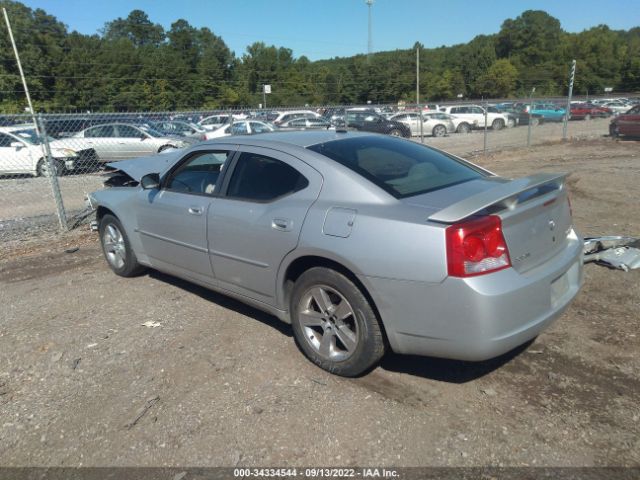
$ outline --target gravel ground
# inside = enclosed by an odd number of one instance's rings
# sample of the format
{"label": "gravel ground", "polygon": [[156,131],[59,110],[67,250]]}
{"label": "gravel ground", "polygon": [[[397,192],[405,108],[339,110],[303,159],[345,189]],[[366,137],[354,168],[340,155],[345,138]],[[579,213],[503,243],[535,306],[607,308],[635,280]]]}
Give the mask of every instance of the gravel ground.
{"label": "gravel ground", "polygon": [[[29,176],[24,178],[8,177],[0,177],[0,239],[14,238],[23,239],[35,225],[40,228],[46,225],[57,224],[55,203],[52,192],[51,180],[47,178],[34,178]],[[81,175],[68,175],[57,178],[68,217],[84,209],[86,193],[102,188],[103,179],[99,172]],[[424,142],[455,154],[466,156],[482,151],[484,146],[484,130],[476,130],[469,134],[455,134],[440,138],[424,137]],[[523,126],[499,131],[487,130],[487,147],[490,152],[508,148],[525,146],[527,142],[527,127]],[[609,119],[594,119],[590,121],[578,121],[570,122],[568,128],[568,136],[574,138],[588,138],[601,137],[608,133]],[[532,128],[532,144],[537,145],[562,138],[562,123],[548,123]],[[413,137],[414,141],[420,141],[420,137]]]}
{"label": "gravel ground", "polygon": [[[535,466],[640,465],[640,335],[639,331],[640,271],[625,273],[590,264],[585,267],[585,286],[568,311],[532,344],[488,362],[468,363],[388,354],[380,367],[360,379],[334,377],[310,364],[294,346],[290,327],[271,317],[223,296],[156,272],[130,280],[113,276],[102,259],[95,234],[77,230],[63,235],[43,235],[28,242],[5,243],[0,255],[0,443],[0,466],[236,466],[252,465]],[[517,176],[539,171],[568,171],[575,222],[583,234],[640,234],[637,197],[640,174],[638,142],[599,139],[513,150],[474,159],[481,165],[505,176]],[[156,328],[141,325],[149,321],[160,323]]]}

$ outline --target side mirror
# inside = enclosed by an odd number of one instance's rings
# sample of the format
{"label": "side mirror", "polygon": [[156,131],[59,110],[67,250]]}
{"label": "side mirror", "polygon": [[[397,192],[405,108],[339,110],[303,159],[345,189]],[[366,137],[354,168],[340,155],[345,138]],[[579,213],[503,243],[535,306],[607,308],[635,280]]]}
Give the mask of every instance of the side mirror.
{"label": "side mirror", "polygon": [[16,148],[16,149],[20,149],[24,147],[25,145],[21,142],[15,141],[10,143],[10,146]]}
{"label": "side mirror", "polygon": [[158,173],[151,173],[143,176],[140,181],[140,184],[144,190],[160,189],[160,177]]}

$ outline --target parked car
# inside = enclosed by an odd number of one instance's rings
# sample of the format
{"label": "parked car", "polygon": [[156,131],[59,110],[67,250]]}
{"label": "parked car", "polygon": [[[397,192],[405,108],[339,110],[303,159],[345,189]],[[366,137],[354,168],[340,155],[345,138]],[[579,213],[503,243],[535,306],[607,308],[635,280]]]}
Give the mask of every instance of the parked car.
{"label": "parked car", "polygon": [[570,119],[575,120],[590,120],[591,118],[604,117],[608,117],[612,115],[612,111],[605,107],[590,104],[586,103],[579,103],[575,104],[572,104],[570,108]]}
{"label": "parked car", "polygon": [[[548,103],[535,102],[531,104],[520,104],[522,112],[535,118],[541,123],[544,122],[554,121],[558,122],[563,121],[566,109],[556,104]],[[520,118],[523,119],[522,115]]]}
{"label": "parked car", "polygon": [[295,118],[284,122],[279,125],[278,130],[282,131],[287,130],[297,130],[320,129],[325,129],[335,128],[330,121],[326,119],[321,117],[315,118],[308,118],[303,117],[299,118]]}
{"label": "parked car", "polygon": [[618,114],[625,113],[632,107],[627,103],[622,101],[616,100],[618,101],[610,101],[599,105],[607,108],[613,112],[613,114]]}
{"label": "parked car", "polygon": [[260,133],[272,132],[276,129],[274,126],[268,123],[256,120],[244,120],[240,121],[236,121],[229,125],[224,125],[215,130],[206,132],[204,140],[208,140],[233,135],[250,135]]}
{"label": "parked car", "polygon": [[154,130],[167,135],[171,135],[197,138],[202,140],[206,131],[204,128],[196,124],[188,122],[176,120],[168,120],[166,121],[156,121],[148,122],[148,126]]}
{"label": "parked car", "polygon": [[487,111],[490,113],[497,113],[501,114],[506,117],[507,121],[506,122],[506,127],[511,128],[515,127],[519,125],[519,115],[516,113],[511,111],[506,107],[502,111],[495,106],[487,106]]}
{"label": "parked car", "polygon": [[183,148],[195,142],[195,139],[190,139],[186,137],[177,137],[165,135],[150,128],[131,124],[119,123],[110,123],[91,127],[80,132],[69,138],[58,140],[59,144],[74,149],[93,150],[97,162],[115,161],[158,153],[170,149]]}
{"label": "parked car", "polygon": [[315,112],[308,110],[292,110],[288,111],[282,111],[278,112],[278,116],[272,120],[273,125],[279,126],[284,123],[293,119],[298,118],[321,118],[321,116]]}
{"label": "parked car", "polygon": [[[43,151],[41,140],[33,126],[27,125],[18,125],[9,127],[0,127],[0,175],[15,174],[27,174],[35,176],[48,176],[52,173]],[[56,174],[60,174],[74,170],[79,156],[77,152],[58,143],[55,139],[49,138],[51,153],[53,160],[53,168]]]}
{"label": "parked car", "polygon": [[[457,133],[468,133],[471,129],[478,128],[484,128],[485,124],[485,111],[483,107],[476,105],[458,105],[456,106],[448,106],[439,108],[442,112],[450,114],[462,120],[458,126]],[[494,130],[499,130],[505,127],[508,122],[508,116],[502,113],[487,112],[486,119],[487,124]]]}
{"label": "parked car", "polygon": [[347,127],[362,131],[380,133],[408,138],[411,137],[411,131],[408,126],[398,121],[388,120],[384,117],[376,113],[369,111],[347,109],[344,122],[338,122],[336,126],[344,126],[345,122]]}
{"label": "parked car", "polygon": [[633,137],[640,137],[640,105],[636,105],[630,109],[625,113],[618,115],[611,120],[609,128],[610,134],[613,137],[617,137],[621,135]]}
{"label": "parked car", "polygon": [[204,129],[209,131],[214,130],[219,128],[223,125],[228,124],[236,120],[243,120],[247,118],[247,116],[243,114],[238,113],[236,114],[218,114],[209,116],[204,118],[198,122],[198,125]]}
{"label": "parked car", "polygon": [[96,210],[100,241],[108,265],[118,276],[131,277],[150,267],[227,294],[287,321],[302,352],[315,364],[337,375],[357,376],[374,366],[389,348],[397,353],[425,355],[476,361],[498,356],[532,339],[562,314],[579,290],[582,280],[582,240],[573,228],[564,174],[538,174],[514,180],[497,177],[478,166],[424,145],[402,139],[359,132],[306,131],[269,134],[205,142],[185,151],[111,164],[130,187],[102,189],[89,195],[89,201]]}
{"label": "parked car", "polygon": [[427,113],[422,113],[422,119],[420,113],[416,112],[408,112],[396,113],[389,120],[401,122],[409,127],[413,136],[422,134],[437,137],[445,136],[448,133],[455,132],[455,127],[453,122],[451,116],[441,112],[434,111]]}

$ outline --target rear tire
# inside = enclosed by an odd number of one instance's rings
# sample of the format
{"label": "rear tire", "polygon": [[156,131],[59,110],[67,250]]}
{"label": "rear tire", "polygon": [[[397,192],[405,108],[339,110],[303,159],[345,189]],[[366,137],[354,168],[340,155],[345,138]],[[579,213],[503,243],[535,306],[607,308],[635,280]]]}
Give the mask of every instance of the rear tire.
{"label": "rear tire", "polygon": [[388,133],[389,135],[397,137],[402,137],[403,135],[401,131],[401,130],[394,128],[395,129],[391,129]]}
{"label": "rear tire", "polygon": [[614,138],[618,138],[619,136],[619,131],[617,126],[612,124],[609,127],[609,132],[611,137]]}
{"label": "rear tire", "polygon": [[500,119],[495,119],[492,123],[492,129],[495,130],[500,130],[504,128],[505,124],[504,120]]}
{"label": "rear tire", "polygon": [[514,128],[516,125],[516,120],[513,118],[509,118],[507,122],[507,127],[510,128]]}
{"label": "rear tire", "polygon": [[467,134],[465,133],[470,133],[471,129],[469,124],[463,122],[458,125],[456,132],[458,133],[462,133]]}
{"label": "rear tire", "polygon": [[530,120],[531,125],[533,126],[537,126],[541,123],[539,118],[537,117],[532,117]]}
{"label": "rear tire", "polygon": [[324,370],[337,375],[351,377],[362,374],[377,364],[384,354],[386,349],[383,330],[375,312],[362,291],[346,276],[334,270],[322,267],[314,267],[303,273],[296,281],[292,291],[290,308],[293,331],[297,345],[310,360]]}
{"label": "rear tire", "polygon": [[432,133],[433,137],[443,137],[446,135],[447,131],[445,126],[443,125],[437,125],[433,128]]}
{"label": "rear tire", "polygon": [[101,218],[99,226],[99,232],[102,249],[106,260],[109,266],[115,274],[124,277],[131,277],[139,275],[144,272],[145,268],[139,264],[131,246],[127,235],[118,218],[110,214],[106,214]]}
{"label": "rear tire", "polygon": [[176,147],[172,145],[164,145],[159,148],[158,153],[160,153],[166,150],[172,149],[176,149]]}

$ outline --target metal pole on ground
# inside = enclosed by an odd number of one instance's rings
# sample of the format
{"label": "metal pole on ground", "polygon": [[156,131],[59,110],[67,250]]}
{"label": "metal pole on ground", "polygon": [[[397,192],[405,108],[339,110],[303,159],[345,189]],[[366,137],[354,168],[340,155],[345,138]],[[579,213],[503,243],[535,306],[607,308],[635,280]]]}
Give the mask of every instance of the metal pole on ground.
{"label": "metal pole on ground", "polygon": [[19,71],[29,109],[36,133],[41,140],[41,144],[43,159],[48,165],[48,169],[59,222],[60,226],[63,230],[68,230],[65,212],[59,187],[57,176],[57,169],[52,158],[43,122],[41,117],[39,118],[40,122],[36,119],[28,87],[15,41],[6,8],[3,8],[3,13]]}
{"label": "metal pole on ground", "polygon": [[563,122],[563,140],[567,140],[567,130],[568,122],[570,115],[570,109],[572,94],[575,75],[576,63],[575,58],[572,62],[569,79],[569,89],[567,99],[567,104]]}

